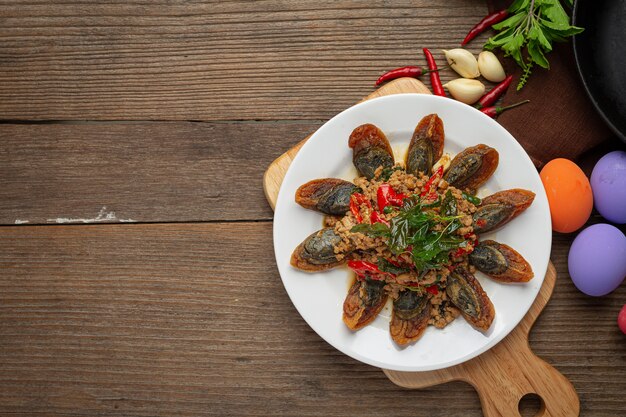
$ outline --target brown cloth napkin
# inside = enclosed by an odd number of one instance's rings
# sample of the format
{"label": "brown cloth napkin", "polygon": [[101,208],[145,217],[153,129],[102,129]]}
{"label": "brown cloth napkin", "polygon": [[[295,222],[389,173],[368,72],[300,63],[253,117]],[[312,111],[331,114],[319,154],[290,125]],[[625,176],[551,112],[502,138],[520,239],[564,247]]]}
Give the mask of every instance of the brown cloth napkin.
{"label": "brown cloth napkin", "polygon": [[[597,113],[586,93],[576,68],[571,41],[556,45],[553,51],[549,53],[550,70],[535,68],[525,87],[519,92],[514,88],[522,70],[509,58],[502,59],[506,72],[514,75],[514,82],[504,97],[503,106],[528,99],[530,103],[505,113],[498,117],[498,121],[519,141],[531,157],[536,166],[540,167],[552,159],[560,157],[575,160],[588,151],[608,140],[618,141]],[[490,12],[507,8],[511,1],[499,0],[487,0]]]}

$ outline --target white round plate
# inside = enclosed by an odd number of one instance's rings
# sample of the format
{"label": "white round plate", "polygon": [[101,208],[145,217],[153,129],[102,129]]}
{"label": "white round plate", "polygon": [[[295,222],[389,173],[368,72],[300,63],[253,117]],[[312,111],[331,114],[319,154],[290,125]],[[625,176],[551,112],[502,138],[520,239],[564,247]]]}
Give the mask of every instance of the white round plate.
{"label": "white round plate", "polygon": [[[551,245],[551,224],[547,199],[538,174],[530,159],[518,142],[499,124],[472,107],[447,98],[420,94],[400,94],[373,99],[353,106],[328,121],[305,143],[293,161],[283,181],[277,201],[274,220],[274,245],[277,264],[284,285],[294,305],[311,328],[338,350],[362,362],[386,369],[405,371],[425,371],[445,368],[471,359],[498,343],[517,325],[529,309],[540,289],[547,269]],[[404,348],[395,344],[389,334],[390,302],[371,324],[356,332],[349,330],[342,321],[342,305],[353,277],[346,267],[318,273],[308,273],[297,270],[290,265],[290,255],[297,245],[313,232],[322,228],[323,215],[295,204],[294,195],[299,186],[315,178],[335,177],[352,180],[357,176],[352,163],[352,151],[348,146],[348,138],[353,129],[364,123],[371,123],[381,128],[390,141],[397,160],[403,160],[409,141],[418,122],[426,115],[436,112],[445,124],[445,151],[453,156],[467,147],[482,143],[497,149],[500,157],[499,166],[489,181],[480,190],[477,196],[485,196],[503,189],[521,188],[533,191],[536,195],[534,202],[527,210],[500,230],[482,235],[481,239],[490,238],[509,245],[518,251],[532,266],[535,276],[530,282],[522,284],[500,284],[479,273],[475,274],[495,306],[496,318],[486,334],[476,330],[460,317],[442,330],[429,326],[420,340]]]}

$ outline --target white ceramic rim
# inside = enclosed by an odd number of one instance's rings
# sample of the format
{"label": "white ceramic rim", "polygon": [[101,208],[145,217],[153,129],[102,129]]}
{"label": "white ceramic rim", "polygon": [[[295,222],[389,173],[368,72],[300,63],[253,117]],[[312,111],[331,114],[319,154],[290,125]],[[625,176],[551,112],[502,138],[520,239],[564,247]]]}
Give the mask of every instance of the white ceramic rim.
{"label": "white ceramic rim", "polygon": [[[519,323],[530,308],[540,290],[548,265],[552,238],[550,218],[546,195],[535,167],[529,157],[521,146],[508,131],[495,121],[472,107],[448,98],[421,94],[398,94],[372,99],[358,104],[338,114],[319,128],[303,146],[293,160],[283,180],[277,200],[274,221],[274,245],[277,264],[284,286],[298,312],[314,331],[335,348],[357,360],[380,368],[403,371],[429,371],[453,366],[471,359],[488,350],[507,336]],[[483,123],[501,140],[506,141],[508,147],[512,147],[517,160],[534,184],[530,189],[537,194],[531,207],[535,211],[540,210],[543,222],[540,227],[531,230],[537,242],[543,242],[543,250],[541,259],[531,263],[535,276],[527,285],[531,284],[532,291],[518,307],[519,314],[509,320],[504,329],[499,330],[496,335],[490,334],[480,347],[462,356],[432,364],[392,363],[383,359],[368,356],[347,347],[331,337],[309,316],[301,310],[298,299],[294,299],[293,284],[288,277],[290,273],[287,268],[293,268],[284,262],[290,257],[280,251],[281,243],[280,236],[282,224],[281,217],[288,213],[286,206],[289,200],[293,200],[294,190],[291,178],[297,167],[305,162],[310,149],[326,136],[331,135],[344,118],[349,118],[350,114],[371,113],[381,106],[409,106],[413,105],[429,107],[429,103],[436,107],[447,109],[460,117],[481,118],[479,123]],[[419,341],[406,349],[420,349]],[[338,142],[347,149],[347,135],[345,140]],[[416,116],[418,120],[431,111]],[[483,142],[476,141],[471,144],[462,144],[468,146]],[[310,212],[319,217],[321,226],[321,214]],[[369,121],[363,120],[352,128]],[[306,236],[315,230],[310,230],[303,234]],[[443,331],[428,327],[430,331]],[[484,287],[484,280],[477,276]],[[465,321],[461,317],[454,322]],[[294,245],[287,255],[291,255]],[[442,116],[445,126],[447,120]],[[496,309],[496,321],[499,314]],[[305,279],[316,279],[312,276]],[[491,238],[489,233],[484,236]],[[341,323],[341,317],[336,318]],[[321,175],[325,177],[334,175]]]}

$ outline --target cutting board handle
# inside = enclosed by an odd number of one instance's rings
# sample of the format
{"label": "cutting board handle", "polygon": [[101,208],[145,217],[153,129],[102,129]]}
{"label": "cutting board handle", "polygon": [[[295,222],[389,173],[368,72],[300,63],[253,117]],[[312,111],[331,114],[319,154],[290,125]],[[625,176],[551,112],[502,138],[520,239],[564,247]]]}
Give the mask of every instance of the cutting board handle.
{"label": "cutting board handle", "polygon": [[502,341],[486,352],[464,363],[452,367],[434,371],[420,372],[406,372],[383,370],[389,379],[398,385],[408,388],[422,388],[456,380],[465,381],[475,388],[481,401],[483,412],[486,417],[512,417],[519,416],[519,402],[525,395],[534,393],[540,397],[543,403],[538,415],[544,417],[575,417],[579,415],[579,398],[571,382],[553,367],[534,354],[529,347],[528,340],[529,331],[551,296],[556,280],[556,270],[550,262],[539,294],[527,314],[514,330]]}
{"label": "cutting board handle", "polygon": [[[383,370],[389,379],[398,385],[409,388],[423,388],[455,380],[465,381],[474,386],[479,395],[485,417],[510,417],[519,416],[519,402],[527,393],[535,393],[541,397],[544,405],[538,415],[543,416],[574,417],[579,415],[579,402],[577,394],[570,382],[554,368],[532,353],[528,344],[528,332],[550,298],[556,279],[556,272],[552,264],[549,264],[544,281],[535,301],[524,318],[518,325],[504,340],[483,354],[462,364],[437,371],[421,372],[406,372]],[[281,183],[293,159],[307,138],[279,157],[268,167],[263,180],[264,190],[269,203],[274,209]],[[410,78],[401,78],[385,85],[368,96],[364,100],[387,95],[405,93],[415,93],[430,94],[428,88],[418,80]]]}
{"label": "cutting board handle", "polygon": [[472,361],[473,369],[465,375],[467,381],[474,386],[478,393],[485,417],[519,416],[519,403],[525,395],[535,393],[542,399],[541,409],[537,415],[544,417],[575,417],[579,415],[579,400],[576,392],[570,381],[553,367],[532,353],[527,346],[514,353],[509,351],[511,346],[522,347],[520,343],[513,342],[496,346],[486,360],[478,360]]}

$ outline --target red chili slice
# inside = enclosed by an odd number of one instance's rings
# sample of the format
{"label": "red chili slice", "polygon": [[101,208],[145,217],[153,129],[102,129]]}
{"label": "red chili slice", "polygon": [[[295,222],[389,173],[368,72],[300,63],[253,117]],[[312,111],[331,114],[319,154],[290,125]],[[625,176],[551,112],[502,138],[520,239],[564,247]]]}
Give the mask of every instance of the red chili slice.
{"label": "red chili slice", "polygon": [[365,195],[358,193],[352,193],[350,200],[350,210],[354,216],[358,223],[362,223],[363,219],[360,213],[360,206],[365,203],[371,209],[371,204],[369,200]]}
{"label": "red chili slice", "polygon": [[387,226],[389,226],[390,225],[388,221],[384,218],[382,216],[379,212],[375,211],[372,211],[370,218],[370,220],[371,224],[380,223],[384,224]]}
{"label": "red chili slice", "polygon": [[362,278],[366,275],[370,278],[376,280],[383,280],[386,273],[380,270],[376,264],[370,262],[358,260],[352,260],[347,263],[348,267],[354,271],[357,275],[357,276]]}
{"label": "red chili slice", "polygon": [[435,191],[430,189],[432,189],[434,184],[436,189],[436,186],[443,176],[443,165],[442,165],[437,168],[437,169],[425,184],[420,196],[424,197]]}
{"label": "red chili slice", "polygon": [[397,193],[388,183],[384,183],[379,186],[377,193],[377,202],[379,211],[383,212],[384,208],[388,206],[402,206],[404,200],[407,196],[401,193]]}
{"label": "red chili slice", "polygon": [[436,295],[437,295],[439,291],[437,285],[431,285],[433,286],[426,287],[426,291],[431,294]]}

